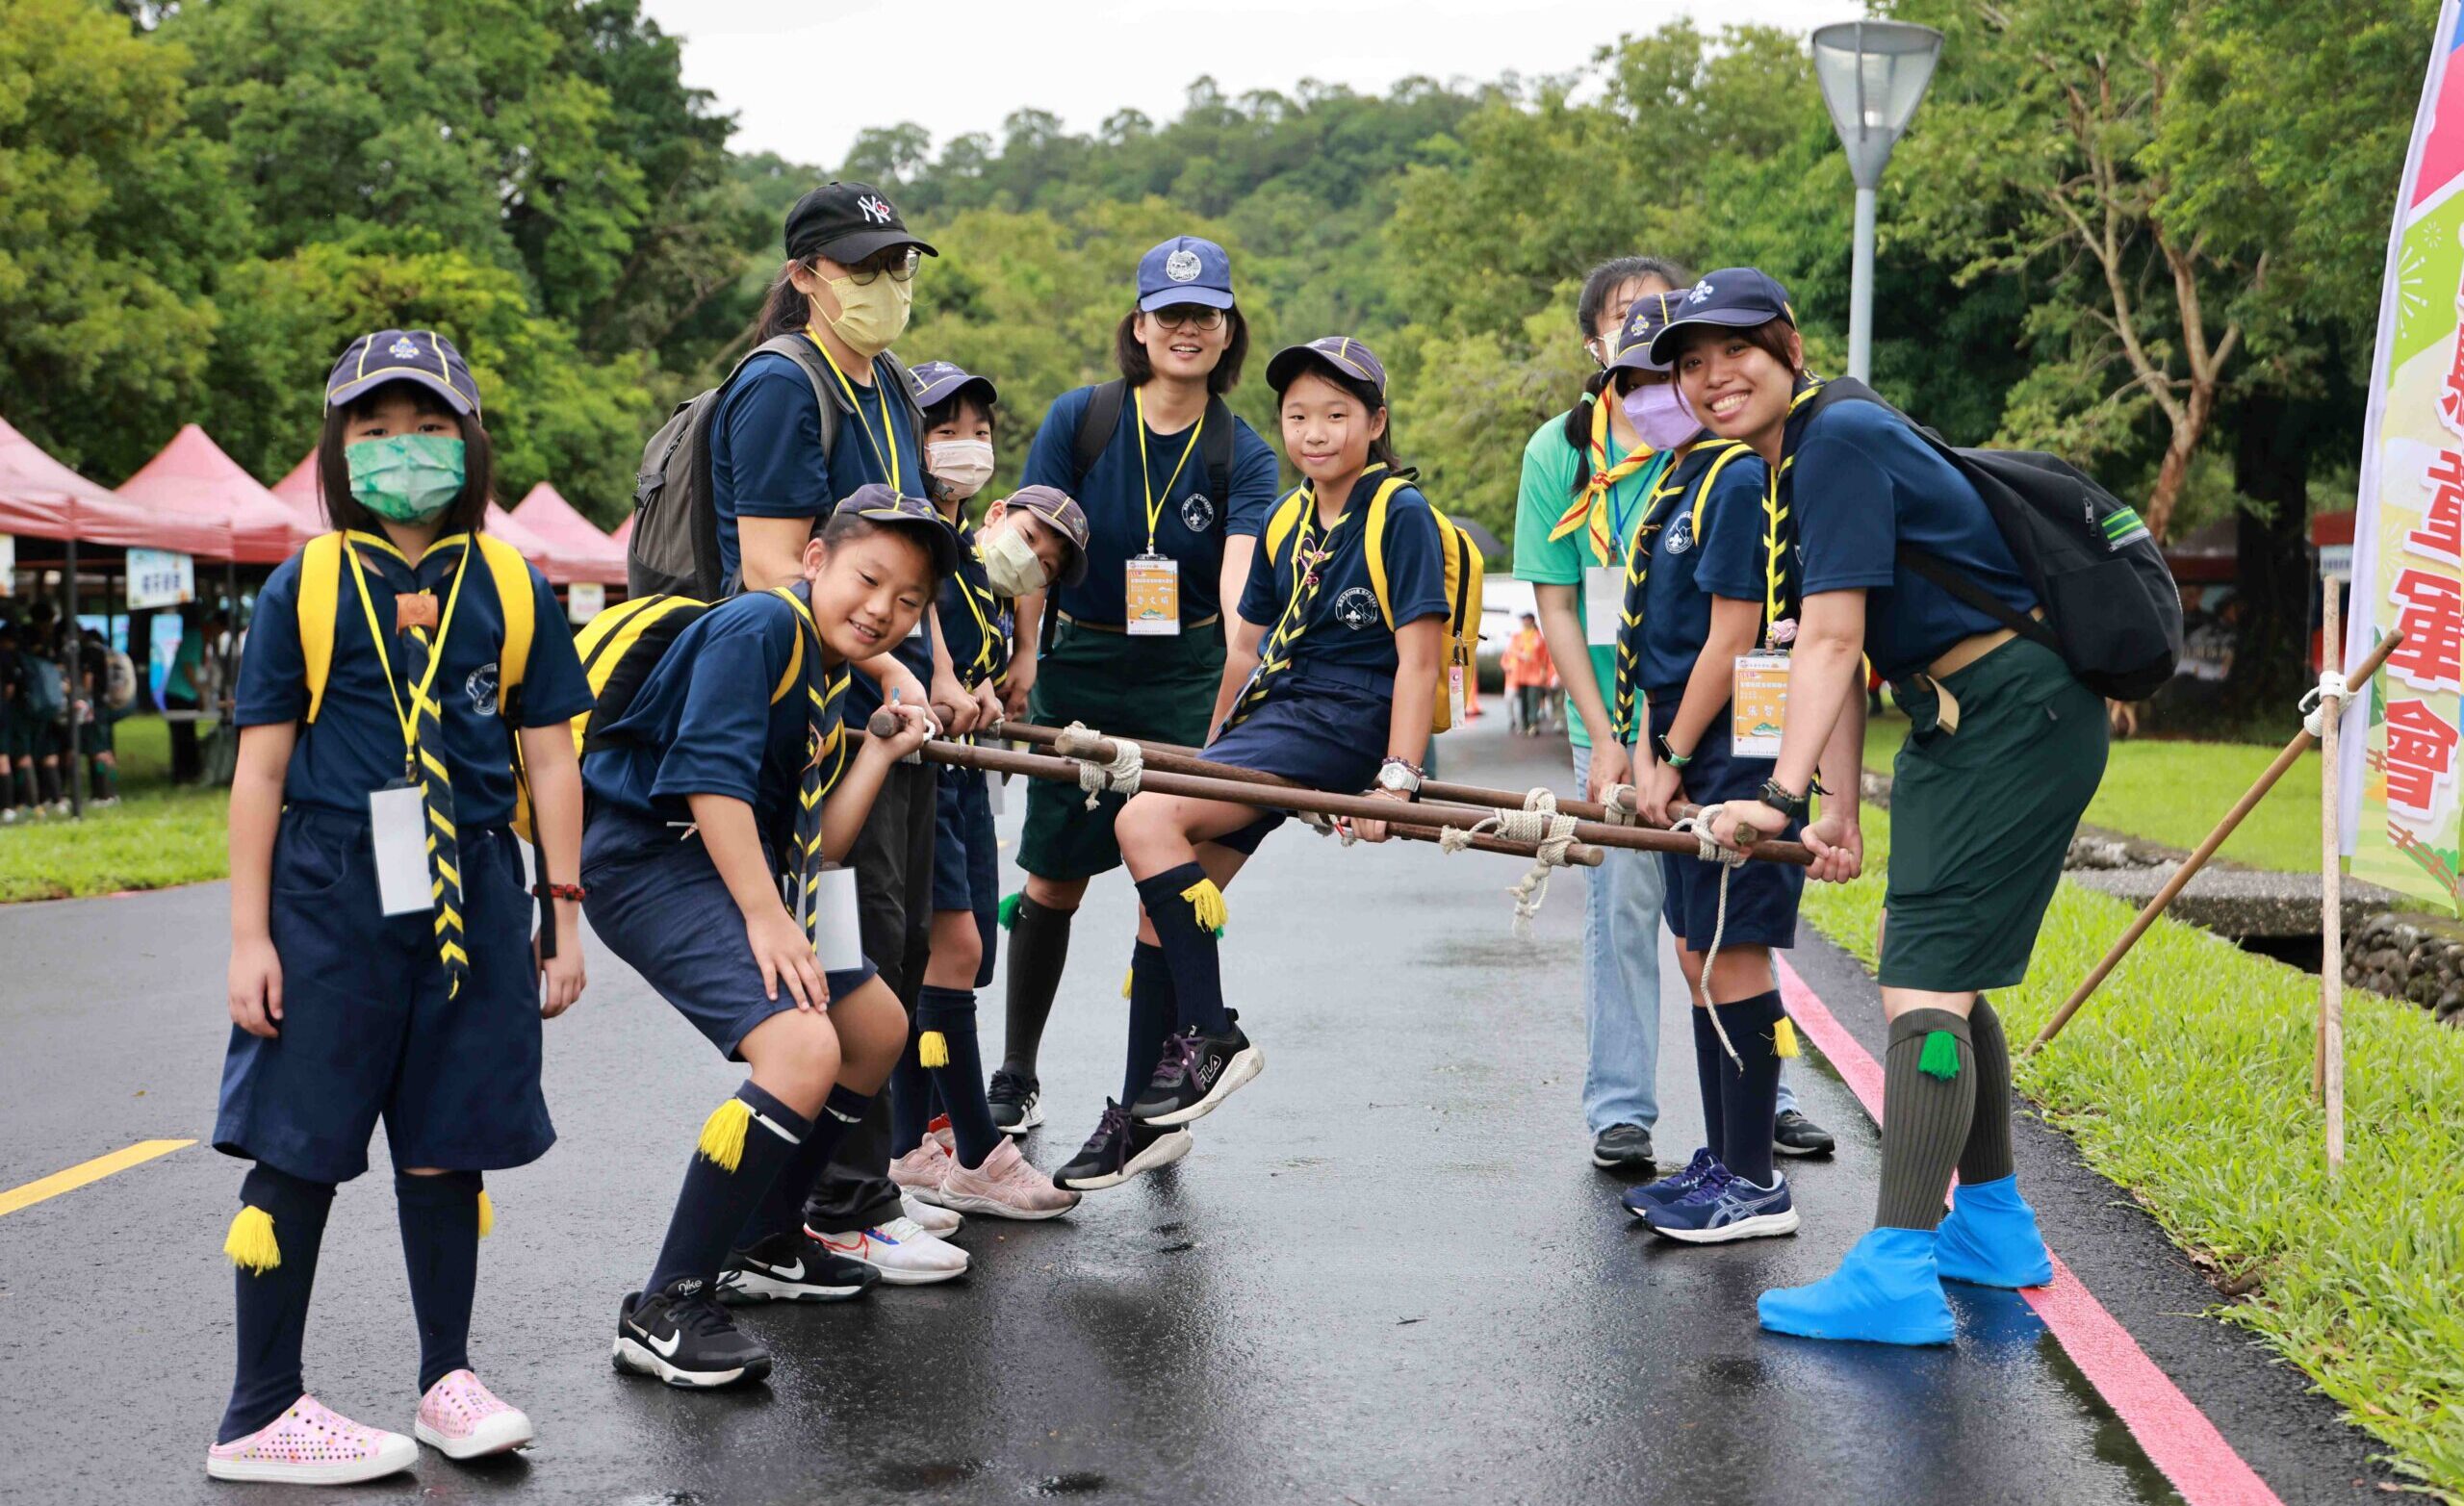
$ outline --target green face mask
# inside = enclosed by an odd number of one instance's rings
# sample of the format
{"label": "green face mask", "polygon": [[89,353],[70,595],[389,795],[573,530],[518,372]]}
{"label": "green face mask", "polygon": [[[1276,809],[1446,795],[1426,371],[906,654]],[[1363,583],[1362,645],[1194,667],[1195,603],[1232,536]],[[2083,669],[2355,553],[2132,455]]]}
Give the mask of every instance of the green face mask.
{"label": "green face mask", "polygon": [[444,510],[460,495],[465,483],[465,442],[461,438],[437,435],[399,435],[383,439],[359,441],[347,445],[345,451],[351,494],[357,500],[383,519],[403,523],[424,523]]}

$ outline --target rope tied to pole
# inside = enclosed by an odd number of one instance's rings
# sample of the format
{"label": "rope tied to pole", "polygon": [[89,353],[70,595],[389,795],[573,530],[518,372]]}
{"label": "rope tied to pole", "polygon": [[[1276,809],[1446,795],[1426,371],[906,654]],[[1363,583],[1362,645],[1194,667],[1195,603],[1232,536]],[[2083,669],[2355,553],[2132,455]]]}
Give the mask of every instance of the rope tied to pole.
{"label": "rope tied to pole", "polygon": [[[1116,753],[1108,763],[1082,756],[1077,759],[1079,786],[1088,793],[1084,807],[1091,811],[1097,809],[1100,794],[1109,791],[1121,793],[1125,798],[1139,794],[1144,767],[1142,751],[1138,743],[1125,738],[1109,738]],[[1097,735],[1082,722],[1073,722],[1065,731],[1092,736]]]}
{"label": "rope tied to pole", "polygon": [[1628,783],[1616,783],[1604,788],[1601,801],[1604,810],[1604,819],[1610,824],[1622,826],[1638,826],[1642,824],[1638,806],[1638,792],[1635,786]]}
{"label": "rope tied to pole", "polygon": [[1698,1005],[1707,1010],[1722,1048],[1733,1062],[1742,1067],[1741,1059],[1707,994],[1708,981],[1723,942],[1731,875],[1748,859],[1743,851],[1725,847],[1714,838],[1711,828],[1725,806],[1714,804],[1674,823],[1673,830],[1695,837],[1698,859],[1721,864],[1717,889],[1714,929],[1695,988]]}
{"label": "rope tied to pole", "polygon": [[1438,836],[1441,853],[1451,854],[1467,850],[1476,837],[1492,833],[1535,846],[1533,867],[1506,892],[1516,901],[1512,928],[1517,936],[1527,934],[1529,922],[1544,902],[1553,869],[1566,865],[1578,824],[1577,818],[1557,812],[1555,793],[1543,785],[1527,792],[1523,809],[1498,808],[1469,829],[1442,826]]}
{"label": "rope tied to pole", "polygon": [[2318,684],[2305,693],[2297,708],[2304,715],[2303,726],[2308,735],[2315,739],[2323,739],[2324,734],[2325,703],[2331,700],[2341,706],[2349,693],[2344,674],[2336,670],[2323,670]]}

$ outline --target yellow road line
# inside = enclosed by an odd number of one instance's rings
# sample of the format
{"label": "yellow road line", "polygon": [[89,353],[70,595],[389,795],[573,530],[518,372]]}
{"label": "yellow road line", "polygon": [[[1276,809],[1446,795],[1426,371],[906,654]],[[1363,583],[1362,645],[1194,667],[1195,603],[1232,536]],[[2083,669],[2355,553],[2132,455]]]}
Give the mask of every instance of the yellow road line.
{"label": "yellow road line", "polygon": [[0,1216],[10,1213],[97,1181],[151,1160],[197,1143],[194,1139],[155,1139],[145,1140],[0,1193]]}

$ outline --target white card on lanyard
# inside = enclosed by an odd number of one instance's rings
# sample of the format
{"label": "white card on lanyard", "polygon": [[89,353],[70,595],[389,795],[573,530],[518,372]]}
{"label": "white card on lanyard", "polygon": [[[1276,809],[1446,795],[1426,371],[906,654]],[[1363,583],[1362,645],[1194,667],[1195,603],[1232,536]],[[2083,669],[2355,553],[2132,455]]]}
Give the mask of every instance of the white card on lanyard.
{"label": "white card on lanyard", "polygon": [[422,791],[417,786],[396,785],[372,792],[369,798],[373,852],[381,914],[388,916],[433,912],[433,880],[426,855],[426,812]]}
{"label": "white card on lanyard", "polygon": [[1463,727],[1468,718],[1466,670],[1460,662],[1450,662],[1448,669],[1448,693],[1450,727]]}
{"label": "white card on lanyard", "polygon": [[821,870],[814,895],[816,917],[813,932],[816,962],[826,971],[848,971],[861,966],[863,959],[859,925],[857,878],[854,869],[833,865]]}
{"label": "white card on lanyard", "polygon": [[1784,742],[1790,662],[1787,653],[1765,650],[1736,656],[1732,705],[1732,753],[1740,757],[1777,757]]}
{"label": "white card on lanyard", "polygon": [[1584,615],[1587,645],[1597,647],[1615,646],[1622,623],[1625,573],[1619,566],[1586,566],[1584,574]]}
{"label": "white card on lanyard", "polygon": [[1177,636],[1180,631],[1178,560],[1168,556],[1146,553],[1126,561],[1125,598],[1126,601],[1125,629],[1132,636]]}

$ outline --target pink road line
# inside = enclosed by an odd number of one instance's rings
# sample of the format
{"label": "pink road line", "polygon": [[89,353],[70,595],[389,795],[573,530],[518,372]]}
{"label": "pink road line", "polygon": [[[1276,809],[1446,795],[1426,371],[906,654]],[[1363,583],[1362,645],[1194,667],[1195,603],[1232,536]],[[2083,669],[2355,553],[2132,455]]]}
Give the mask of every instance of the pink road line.
{"label": "pink road line", "polygon": [[[2282,1506],[2281,1500],[2056,1254],[2051,1285],[2022,1289],[2022,1295],[2159,1468],[2193,1506]],[[1884,1074],[1881,1065],[1784,958],[1776,958],[1785,1010],[1836,1069],[1878,1126],[1883,1120]]]}

